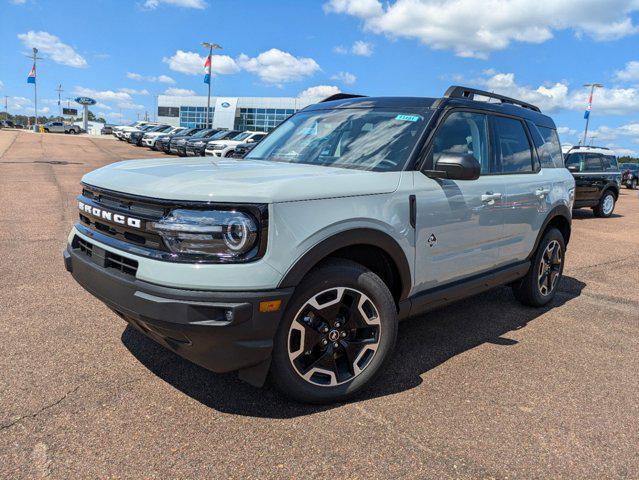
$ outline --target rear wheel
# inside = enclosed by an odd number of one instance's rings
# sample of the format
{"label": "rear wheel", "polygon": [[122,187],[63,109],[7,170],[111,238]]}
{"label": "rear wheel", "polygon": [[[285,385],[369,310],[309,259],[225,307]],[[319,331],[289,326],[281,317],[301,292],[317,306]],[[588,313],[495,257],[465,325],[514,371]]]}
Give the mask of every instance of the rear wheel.
{"label": "rear wheel", "polygon": [[388,360],[394,347],[397,333],[397,315],[393,297],[384,282],[375,274],[359,264],[346,260],[333,260],[315,269],[306,276],[297,288],[278,329],[275,339],[271,372],[275,385],[285,394],[298,401],[312,403],[328,403],[347,400],[370,384]]}
{"label": "rear wheel", "polygon": [[633,189],[633,190],[637,188],[637,184],[638,184],[637,178],[633,178],[628,188]]}
{"label": "rear wheel", "polygon": [[562,276],[565,251],[565,244],[563,236],[556,228],[551,228],[546,232],[533,256],[530,269],[524,278],[512,285],[513,292],[518,301],[525,305],[536,307],[541,307],[551,301],[555,295]]}
{"label": "rear wheel", "polygon": [[225,153],[224,157],[228,158],[233,156],[234,150],[229,150],[229,151]]}
{"label": "rear wheel", "polygon": [[45,133],[49,133],[49,131],[46,127],[45,129],[43,129]]}
{"label": "rear wheel", "polygon": [[614,210],[616,201],[615,195],[608,189],[602,196],[598,205],[595,207],[593,209],[595,216],[599,217],[606,218],[611,216]]}

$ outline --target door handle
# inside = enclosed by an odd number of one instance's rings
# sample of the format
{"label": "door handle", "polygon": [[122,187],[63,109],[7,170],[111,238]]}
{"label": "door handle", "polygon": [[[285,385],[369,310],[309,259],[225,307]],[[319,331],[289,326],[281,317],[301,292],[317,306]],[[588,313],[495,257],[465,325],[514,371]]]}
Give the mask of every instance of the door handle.
{"label": "door handle", "polygon": [[550,193],[551,190],[548,188],[540,188],[535,191],[536,196],[540,197],[538,198],[543,198]]}
{"label": "door handle", "polygon": [[499,200],[502,198],[502,194],[500,193],[486,192],[487,193],[481,195],[481,199],[482,203],[485,203],[491,205],[495,203],[495,200]]}

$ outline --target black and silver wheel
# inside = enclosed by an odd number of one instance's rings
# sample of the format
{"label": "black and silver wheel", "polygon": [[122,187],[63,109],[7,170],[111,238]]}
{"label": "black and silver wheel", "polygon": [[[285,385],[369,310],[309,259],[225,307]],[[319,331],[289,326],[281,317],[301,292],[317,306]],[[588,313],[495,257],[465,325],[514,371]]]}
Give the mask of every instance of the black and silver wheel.
{"label": "black and silver wheel", "polygon": [[599,217],[606,218],[611,216],[614,210],[615,206],[616,198],[613,192],[609,190],[605,191],[600,200],[599,204],[595,207],[593,209],[595,216]]}
{"label": "black and silver wheel", "polygon": [[629,188],[633,190],[637,188],[637,184],[638,184],[637,178],[633,178],[630,183]]}
{"label": "black and silver wheel", "polygon": [[546,247],[542,255],[537,274],[539,291],[542,296],[550,295],[554,291],[555,287],[563,268],[563,251],[561,246],[557,240],[552,240]]}
{"label": "black and silver wheel", "polygon": [[379,277],[359,264],[344,260],[336,260],[327,263],[311,272],[298,286],[276,335],[271,373],[276,385],[286,394],[300,402],[323,403],[346,400],[371,382],[390,355],[394,346],[397,329],[396,307],[390,291]]}
{"label": "black and silver wheel", "polygon": [[518,301],[529,306],[539,307],[545,305],[554,298],[563,272],[565,249],[565,244],[563,236],[556,228],[551,228],[545,234],[538,246],[531,260],[531,266],[526,276],[512,285],[513,292]]}

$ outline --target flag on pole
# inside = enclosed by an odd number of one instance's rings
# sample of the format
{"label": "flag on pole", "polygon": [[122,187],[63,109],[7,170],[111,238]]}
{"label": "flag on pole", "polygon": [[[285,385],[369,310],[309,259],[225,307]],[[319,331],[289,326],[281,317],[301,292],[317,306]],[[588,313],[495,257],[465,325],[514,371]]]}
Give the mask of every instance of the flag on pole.
{"label": "flag on pole", "polygon": [[209,54],[204,65],[205,73],[204,79],[204,83],[209,84],[210,84],[211,68],[211,57]]}
{"label": "flag on pole", "polygon": [[30,83],[35,84],[36,82],[36,67],[35,63],[34,63],[30,73],[29,74],[27,79],[27,83]]}
{"label": "flag on pole", "polygon": [[592,108],[592,93],[589,97],[588,104],[586,108],[586,110],[584,114],[584,119],[588,119]]}

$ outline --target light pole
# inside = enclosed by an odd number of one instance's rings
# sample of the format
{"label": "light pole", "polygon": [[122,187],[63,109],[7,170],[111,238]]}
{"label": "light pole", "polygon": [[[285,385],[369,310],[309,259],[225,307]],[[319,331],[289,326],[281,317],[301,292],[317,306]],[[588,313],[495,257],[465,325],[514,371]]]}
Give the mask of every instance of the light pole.
{"label": "light pole", "polygon": [[584,85],[584,87],[590,87],[590,93],[587,107],[584,116],[586,120],[586,124],[582,143],[585,147],[586,144],[589,124],[590,114],[592,106],[593,95],[595,88],[601,88],[605,85],[598,83],[589,83]]}
{"label": "light pole", "polygon": [[60,83],[56,89],[56,90],[58,94],[58,101],[59,113],[59,117],[60,121],[63,121],[62,113],[61,98],[61,92],[63,92],[62,86]]}
{"label": "light pole", "polygon": [[204,82],[208,84],[207,108],[206,115],[207,115],[206,126],[209,127],[211,126],[209,122],[213,123],[212,122],[212,118],[210,114],[210,108],[211,86],[211,61],[212,53],[213,49],[217,49],[221,50],[223,48],[219,45],[214,43],[206,42],[202,42],[202,46],[209,49],[209,53],[207,59],[205,63],[206,73]]}
{"label": "light pole", "polygon": [[9,96],[5,95],[4,98],[5,117],[5,120],[8,120],[8,100]]}

